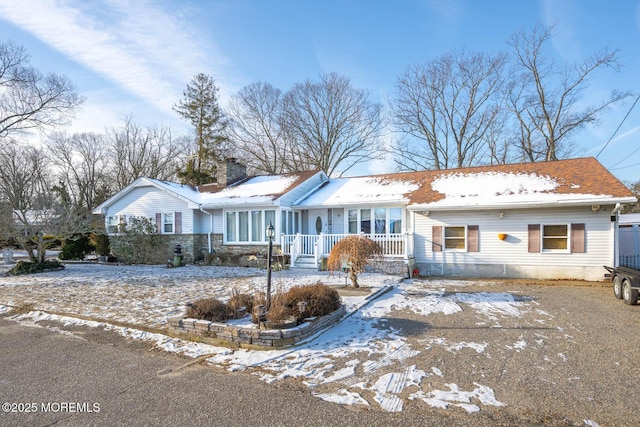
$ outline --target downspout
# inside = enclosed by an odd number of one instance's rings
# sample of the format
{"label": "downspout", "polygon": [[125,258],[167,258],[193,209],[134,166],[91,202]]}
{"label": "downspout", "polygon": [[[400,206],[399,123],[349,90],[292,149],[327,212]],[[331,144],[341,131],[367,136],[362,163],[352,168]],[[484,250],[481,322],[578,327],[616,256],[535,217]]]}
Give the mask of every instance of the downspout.
{"label": "downspout", "polygon": [[212,252],[212,243],[213,223],[213,214],[208,212],[207,211],[203,209],[202,205],[199,205],[199,210],[204,213],[210,216],[210,229],[207,235],[208,237],[208,253],[211,254]]}
{"label": "downspout", "polygon": [[610,215],[610,219],[615,217],[615,221],[611,221],[612,226],[613,242],[613,253],[612,266],[616,268],[619,264],[619,240],[618,217],[618,212],[620,211],[621,205],[620,203],[617,203],[615,207],[612,211]]}

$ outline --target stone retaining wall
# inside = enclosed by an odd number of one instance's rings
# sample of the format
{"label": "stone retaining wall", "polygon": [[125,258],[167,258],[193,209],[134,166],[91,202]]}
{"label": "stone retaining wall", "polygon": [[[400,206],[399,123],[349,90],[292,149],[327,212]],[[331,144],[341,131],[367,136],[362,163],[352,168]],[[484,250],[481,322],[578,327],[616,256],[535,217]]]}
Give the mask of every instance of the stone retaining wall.
{"label": "stone retaining wall", "polygon": [[172,317],[168,319],[169,327],[169,334],[178,338],[216,345],[222,345],[235,348],[247,348],[261,350],[271,350],[275,348],[281,348],[294,346],[304,341],[318,332],[338,322],[347,313],[343,304],[339,309],[328,315],[305,320],[305,322],[293,328],[287,329],[263,329],[234,326],[221,323],[182,317]]}

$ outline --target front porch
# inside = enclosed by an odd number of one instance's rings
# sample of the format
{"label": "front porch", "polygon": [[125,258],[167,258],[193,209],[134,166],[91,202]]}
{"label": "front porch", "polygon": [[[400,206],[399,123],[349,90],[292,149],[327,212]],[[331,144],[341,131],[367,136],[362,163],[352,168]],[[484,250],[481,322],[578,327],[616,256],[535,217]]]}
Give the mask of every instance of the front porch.
{"label": "front porch", "polygon": [[[294,268],[318,268],[323,258],[327,258],[334,245],[342,239],[351,234],[328,234],[322,233],[314,235],[304,234],[298,234],[292,235],[283,235],[281,238],[281,249],[284,254],[291,256],[290,266]],[[390,234],[362,234],[381,245],[383,256],[385,260],[396,261],[406,260],[413,255],[413,240],[411,234],[394,233]]]}

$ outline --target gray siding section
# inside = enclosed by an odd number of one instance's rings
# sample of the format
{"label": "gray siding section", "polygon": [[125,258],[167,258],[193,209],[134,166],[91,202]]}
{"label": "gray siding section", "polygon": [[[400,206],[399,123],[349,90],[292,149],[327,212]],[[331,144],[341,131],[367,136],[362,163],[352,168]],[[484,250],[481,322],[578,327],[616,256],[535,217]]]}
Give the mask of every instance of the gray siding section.
{"label": "gray siding section", "polygon": [[298,200],[304,196],[323,182],[323,175],[320,173],[318,173],[313,176],[305,181],[283,196],[279,200],[279,205],[285,207],[290,207]]}
{"label": "gray siding section", "polygon": [[[199,210],[194,210],[195,219],[195,234],[208,234],[211,230],[211,216]],[[222,215],[222,209],[212,210],[207,210],[207,212],[213,215],[213,233],[218,234],[222,234],[223,230]]]}
{"label": "gray siding section", "polygon": [[337,209],[333,208],[332,211],[332,234],[345,234],[345,209]]}

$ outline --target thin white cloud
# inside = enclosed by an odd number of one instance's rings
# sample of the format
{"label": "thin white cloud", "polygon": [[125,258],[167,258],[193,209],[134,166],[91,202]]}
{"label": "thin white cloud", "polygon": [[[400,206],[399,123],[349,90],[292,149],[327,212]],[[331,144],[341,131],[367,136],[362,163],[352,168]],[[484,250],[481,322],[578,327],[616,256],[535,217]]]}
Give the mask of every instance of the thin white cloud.
{"label": "thin white cloud", "polygon": [[582,6],[574,0],[567,0],[560,2],[553,0],[545,0],[543,3],[543,10],[545,25],[550,26],[555,26],[551,42],[555,49],[556,53],[566,61],[573,62],[583,57],[583,49],[576,33],[576,12]]}
{"label": "thin white cloud", "polygon": [[122,87],[163,112],[170,112],[173,104],[180,98],[182,90],[194,74],[202,72],[212,75],[225,97],[234,90],[234,85],[224,78],[225,69],[230,68],[230,63],[213,45],[204,41],[205,37],[192,28],[188,19],[182,17],[190,12],[182,6],[182,12],[166,9],[156,2],[149,0],[140,0],[133,2],[122,0],[107,0],[88,2],[77,0],[0,0],[0,16],[25,30],[78,63]]}

